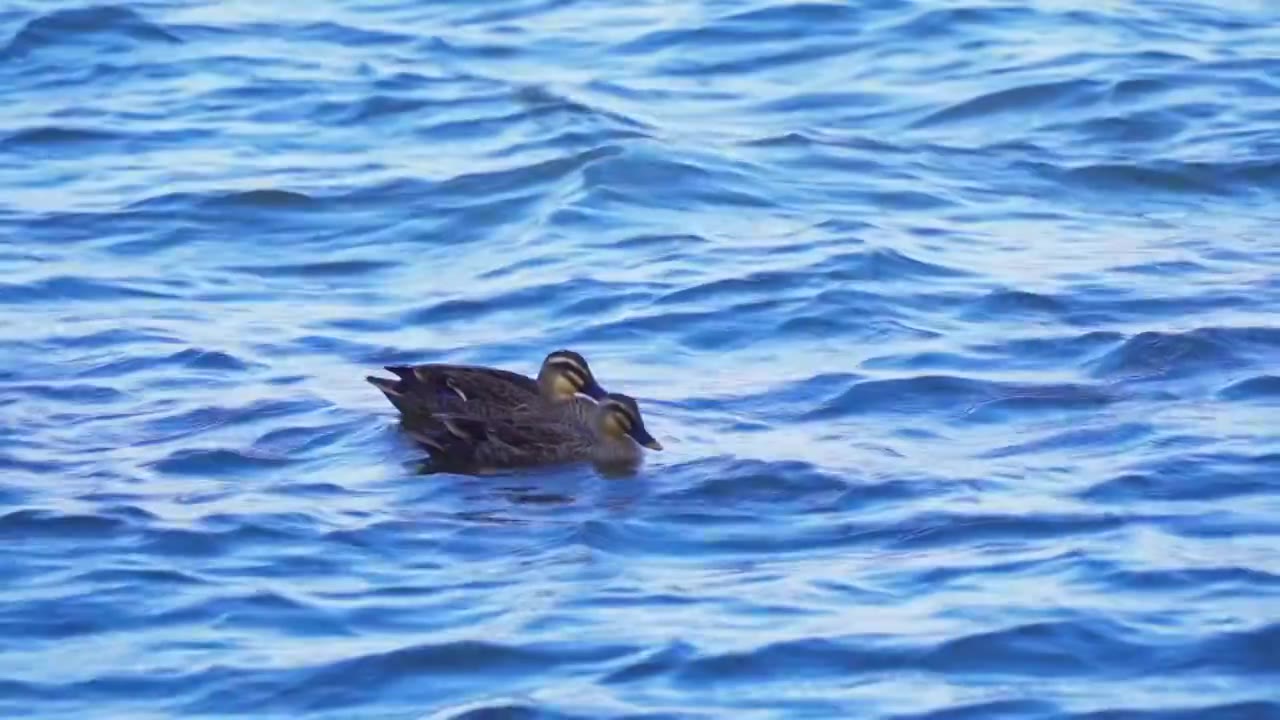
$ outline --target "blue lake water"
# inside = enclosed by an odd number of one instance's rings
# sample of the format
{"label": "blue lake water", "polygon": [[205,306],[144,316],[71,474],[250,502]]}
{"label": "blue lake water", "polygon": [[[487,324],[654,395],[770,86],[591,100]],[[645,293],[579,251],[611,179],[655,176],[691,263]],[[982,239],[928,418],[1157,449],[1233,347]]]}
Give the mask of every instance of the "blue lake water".
{"label": "blue lake water", "polygon": [[[580,2],[351,0],[311,3],[186,0],[108,5],[16,0],[0,10],[0,718],[802,718],[1171,720],[1280,718],[1280,4],[1261,0],[996,3],[972,0]],[[585,354],[605,387],[635,395],[663,450],[629,478],[572,466],[484,477],[424,473],[389,404],[363,377],[391,363],[450,361],[492,364],[533,374],[545,353],[563,346]]]}

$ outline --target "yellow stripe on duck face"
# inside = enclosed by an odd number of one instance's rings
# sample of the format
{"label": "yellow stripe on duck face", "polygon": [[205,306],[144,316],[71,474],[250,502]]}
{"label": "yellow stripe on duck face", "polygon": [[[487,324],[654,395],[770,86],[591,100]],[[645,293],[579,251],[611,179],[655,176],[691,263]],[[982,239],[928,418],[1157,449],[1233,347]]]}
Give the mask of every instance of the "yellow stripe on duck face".
{"label": "yellow stripe on duck face", "polygon": [[585,387],[587,383],[586,376],[572,367],[560,368],[560,373],[572,383],[576,389],[581,389]]}
{"label": "yellow stripe on duck face", "polygon": [[608,434],[620,439],[628,434],[630,430],[630,422],[622,413],[614,412],[609,412],[603,419],[602,424]]}
{"label": "yellow stripe on duck face", "polygon": [[574,378],[567,372],[557,372],[554,379],[554,388],[557,394],[568,396],[573,396],[582,389],[583,385],[576,382]]}
{"label": "yellow stripe on duck face", "polygon": [[614,400],[606,400],[604,404],[604,410],[610,414],[610,417],[622,427],[625,432],[629,432],[638,420],[628,407]]}
{"label": "yellow stripe on duck face", "polygon": [[576,371],[584,378],[590,375],[589,370],[575,359],[561,354],[548,359],[547,364],[553,366],[560,366],[563,372],[571,370]]}

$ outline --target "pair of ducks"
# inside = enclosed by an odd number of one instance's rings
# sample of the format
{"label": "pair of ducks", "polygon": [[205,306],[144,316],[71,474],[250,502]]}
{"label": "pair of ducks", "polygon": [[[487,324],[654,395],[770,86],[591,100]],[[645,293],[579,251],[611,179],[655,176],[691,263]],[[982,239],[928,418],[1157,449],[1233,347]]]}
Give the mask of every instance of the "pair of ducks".
{"label": "pair of ducks", "polygon": [[610,465],[639,463],[644,447],[662,451],[662,445],[646,430],[636,400],[624,394],[607,392],[596,380],[583,356],[570,350],[558,350],[546,355],[536,379],[498,368],[434,363],[404,366],[385,366],[397,379],[369,376],[365,379],[379,389],[401,414],[401,423],[409,436],[426,447],[437,466],[501,468],[581,461]]}

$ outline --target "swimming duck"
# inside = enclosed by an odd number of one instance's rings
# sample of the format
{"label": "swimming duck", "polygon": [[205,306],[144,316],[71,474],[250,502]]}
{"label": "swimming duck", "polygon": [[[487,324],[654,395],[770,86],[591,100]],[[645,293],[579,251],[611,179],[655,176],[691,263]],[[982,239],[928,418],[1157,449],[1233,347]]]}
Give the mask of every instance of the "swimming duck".
{"label": "swimming duck", "polygon": [[[434,363],[406,366],[386,366],[399,380],[371,376],[367,377],[406,418],[443,414],[454,414],[480,418],[506,417],[529,414],[570,415],[585,423],[596,403],[606,392],[595,379],[585,358],[577,352],[562,349],[549,353],[544,360],[536,379],[504,369],[480,366]],[[593,399],[579,397],[579,392]]]}
{"label": "swimming duck", "polygon": [[643,458],[643,447],[659,451],[664,447],[646,430],[636,400],[622,393],[606,393],[594,407],[586,425],[564,417],[558,418],[539,415],[483,418],[443,414],[406,424],[407,435],[426,446],[436,464],[441,466],[494,469],[588,461],[604,465],[635,465]]}

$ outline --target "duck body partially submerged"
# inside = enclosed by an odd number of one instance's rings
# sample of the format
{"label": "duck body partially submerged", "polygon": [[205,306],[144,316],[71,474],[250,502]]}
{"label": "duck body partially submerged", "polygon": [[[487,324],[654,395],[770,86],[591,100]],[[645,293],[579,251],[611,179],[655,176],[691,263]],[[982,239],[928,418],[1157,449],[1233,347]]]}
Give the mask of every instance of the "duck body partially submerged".
{"label": "duck body partially submerged", "polygon": [[620,393],[607,393],[584,423],[572,417],[551,418],[540,416],[489,418],[444,414],[406,424],[407,434],[429,450],[433,460],[443,467],[478,470],[523,467],[585,461],[608,466],[628,466],[638,464],[643,458],[643,447],[661,451],[662,445],[645,429],[636,400]]}
{"label": "duck body partially submerged", "polygon": [[567,412],[584,419],[595,401],[605,394],[582,355],[572,351],[558,350],[546,356],[536,379],[501,368],[471,365],[434,363],[414,365],[385,366],[397,379],[368,376],[367,381],[379,389],[406,419],[444,413],[488,418],[540,414],[557,415]]}
{"label": "duck body partially submerged", "polygon": [[662,445],[646,431],[635,399],[619,393],[609,393],[598,383],[584,357],[574,351],[558,350],[546,356],[536,379],[504,369],[480,366],[435,363],[386,367],[396,378],[366,377],[401,413],[401,423],[409,436],[425,447],[438,465],[456,468],[506,468],[584,461],[610,465],[631,465],[643,459],[642,446],[661,451]]}

